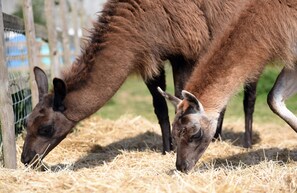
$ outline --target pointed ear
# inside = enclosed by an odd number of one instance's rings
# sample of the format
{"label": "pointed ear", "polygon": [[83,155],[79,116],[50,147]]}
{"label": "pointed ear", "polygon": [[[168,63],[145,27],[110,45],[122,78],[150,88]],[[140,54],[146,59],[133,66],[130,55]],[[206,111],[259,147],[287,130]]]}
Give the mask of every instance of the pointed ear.
{"label": "pointed ear", "polygon": [[159,86],[158,88],[157,88],[160,94],[165,98],[171,102],[175,107],[176,109],[177,107],[177,106],[181,101],[180,99],[174,96],[169,94],[169,93],[164,92]]}
{"label": "pointed ear", "polygon": [[204,109],[202,105],[196,97],[191,93],[187,91],[183,90],[182,93],[182,97],[183,95],[184,99],[188,101],[191,107],[195,108],[193,109],[196,110],[198,112],[204,112]]}
{"label": "pointed ear", "polygon": [[33,70],[34,71],[35,79],[37,84],[39,96],[39,101],[43,95],[47,93],[48,93],[48,81],[47,76],[44,71],[40,68],[36,66],[35,66]]}
{"label": "pointed ear", "polygon": [[66,92],[66,85],[64,81],[58,78],[54,78],[53,80],[54,92],[54,97],[53,110],[56,111],[60,111],[62,112],[67,109],[65,107],[63,104],[64,98],[65,100]]}

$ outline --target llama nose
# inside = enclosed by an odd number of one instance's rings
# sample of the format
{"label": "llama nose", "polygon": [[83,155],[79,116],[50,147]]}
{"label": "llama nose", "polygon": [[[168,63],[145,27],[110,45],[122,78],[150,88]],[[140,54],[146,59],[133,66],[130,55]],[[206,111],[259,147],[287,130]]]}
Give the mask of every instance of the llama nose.
{"label": "llama nose", "polygon": [[24,165],[28,165],[31,161],[36,153],[34,152],[28,153],[30,154],[23,152],[21,155],[21,161]]}
{"label": "llama nose", "polygon": [[21,158],[21,162],[26,165],[30,162],[29,157],[24,155],[24,153],[22,153]]}
{"label": "llama nose", "polygon": [[184,173],[187,173],[188,171],[189,166],[188,162],[184,161],[186,162],[176,163],[176,166],[177,170],[178,170]]}

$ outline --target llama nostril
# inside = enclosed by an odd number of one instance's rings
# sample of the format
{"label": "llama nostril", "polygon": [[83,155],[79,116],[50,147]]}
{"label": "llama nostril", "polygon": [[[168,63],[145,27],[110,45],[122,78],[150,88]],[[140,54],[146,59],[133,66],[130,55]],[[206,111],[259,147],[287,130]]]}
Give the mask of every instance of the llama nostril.
{"label": "llama nostril", "polygon": [[187,173],[189,168],[189,165],[187,161],[180,163],[176,163],[176,167],[177,169],[178,170],[184,173]]}
{"label": "llama nostril", "polygon": [[188,172],[189,166],[188,162],[185,162],[183,165],[183,172]]}
{"label": "llama nostril", "polygon": [[21,162],[26,165],[30,162],[29,161],[28,157],[23,154],[25,153],[22,153],[21,158]]}
{"label": "llama nostril", "polygon": [[31,151],[33,152],[25,153],[23,152],[21,155],[21,162],[26,165],[28,165],[32,160],[36,154],[36,152],[35,151]]}
{"label": "llama nostril", "polygon": [[182,169],[181,164],[177,163],[176,163],[176,167],[178,171],[181,171],[181,167]]}

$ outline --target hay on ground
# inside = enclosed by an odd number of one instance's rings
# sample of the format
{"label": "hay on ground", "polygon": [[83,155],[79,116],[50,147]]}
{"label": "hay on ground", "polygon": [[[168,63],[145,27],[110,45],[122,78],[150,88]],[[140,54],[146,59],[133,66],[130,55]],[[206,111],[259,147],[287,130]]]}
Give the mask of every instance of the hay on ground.
{"label": "hay on ground", "polygon": [[[79,124],[69,136],[46,157],[44,161],[51,170],[41,172],[26,168],[18,161],[18,170],[10,170],[0,167],[0,192],[125,192],[211,192],[297,192],[297,135],[288,126],[270,125],[255,125],[254,140],[255,144],[252,149],[246,149],[242,147],[243,125],[241,120],[237,122],[231,122],[227,120],[223,131],[223,140],[212,143],[191,173],[183,174],[175,170],[175,153],[169,153],[165,155],[161,155],[162,144],[159,126],[148,121],[141,117],[125,116],[115,121],[101,119],[96,115]],[[20,136],[17,141],[18,160],[19,160],[24,139]]]}

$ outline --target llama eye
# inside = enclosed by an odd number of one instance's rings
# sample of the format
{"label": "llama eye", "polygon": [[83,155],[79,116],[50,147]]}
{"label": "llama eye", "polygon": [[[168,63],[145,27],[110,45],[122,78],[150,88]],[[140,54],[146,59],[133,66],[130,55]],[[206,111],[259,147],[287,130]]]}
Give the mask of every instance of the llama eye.
{"label": "llama eye", "polygon": [[187,125],[189,122],[190,121],[188,117],[183,116],[182,118],[181,116],[179,120],[182,125]]}
{"label": "llama eye", "polygon": [[198,141],[202,139],[203,134],[203,130],[201,128],[198,132],[189,138],[189,142]]}
{"label": "llama eye", "polygon": [[54,134],[53,133],[54,130],[52,125],[49,125],[41,127],[38,131],[38,135],[45,137],[50,137]]}

